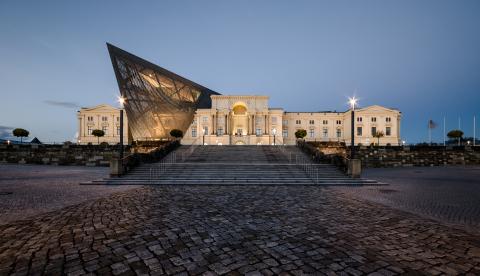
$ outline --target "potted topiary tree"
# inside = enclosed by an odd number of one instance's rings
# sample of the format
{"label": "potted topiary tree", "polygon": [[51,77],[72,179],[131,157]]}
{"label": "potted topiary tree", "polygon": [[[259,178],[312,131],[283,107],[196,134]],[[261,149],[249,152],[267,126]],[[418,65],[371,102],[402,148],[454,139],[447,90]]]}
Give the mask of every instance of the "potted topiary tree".
{"label": "potted topiary tree", "polygon": [[379,144],[380,138],[384,137],[384,135],[383,131],[376,131],[373,135],[373,137],[377,138],[377,146],[381,145]]}
{"label": "potted topiary tree", "polygon": [[26,130],[21,128],[17,128],[12,131],[12,132],[15,137],[20,137],[21,139],[21,143],[23,143],[23,137],[28,137],[29,133],[30,132]]}
{"label": "potted topiary tree", "polygon": [[99,144],[99,138],[104,136],[105,134],[105,132],[104,131],[99,129],[96,129],[92,131],[92,135],[96,137],[97,137],[97,144]]}
{"label": "potted topiary tree", "polygon": [[303,129],[298,129],[295,133],[295,137],[298,139],[304,139],[305,136],[306,138],[307,132],[307,131]]}
{"label": "potted topiary tree", "polygon": [[175,138],[178,139],[178,138],[182,138],[183,136],[183,131],[182,131],[178,129],[173,129],[170,131],[170,135]]}
{"label": "potted topiary tree", "polygon": [[463,132],[463,131],[455,129],[456,130],[452,130],[447,133],[447,136],[451,139],[458,139],[458,145],[460,146],[461,139],[464,133]]}

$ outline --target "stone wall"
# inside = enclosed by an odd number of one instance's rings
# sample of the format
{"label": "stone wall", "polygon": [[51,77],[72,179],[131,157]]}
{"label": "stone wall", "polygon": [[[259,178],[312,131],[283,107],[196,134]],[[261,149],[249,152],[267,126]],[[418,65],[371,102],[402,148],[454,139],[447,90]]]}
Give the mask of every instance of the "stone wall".
{"label": "stone wall", "polygon": [[[84,145],[0,145],[0,162],[5,163],[36,164],[69,165],[102,166],[109,166],[110,160],[114,157],[118,157],[119,150],[118,146]],[[128,152],[129,147],[125,147],[125,152]]]}
{"label": "stone wall", "polygon": [[[461,147],[425,146],[369,147],[362,147],[356,147],[356,158],[362,159],[362,167],[368,168],[375,167],[395,167],[418,166],[466,165],[480,165],[480,147],[459,146]],[[350,149],[343,145],[337,144],[307,143],[298,145],[306,152],[319,162],[343,163],[339,160],[346,158]]]}

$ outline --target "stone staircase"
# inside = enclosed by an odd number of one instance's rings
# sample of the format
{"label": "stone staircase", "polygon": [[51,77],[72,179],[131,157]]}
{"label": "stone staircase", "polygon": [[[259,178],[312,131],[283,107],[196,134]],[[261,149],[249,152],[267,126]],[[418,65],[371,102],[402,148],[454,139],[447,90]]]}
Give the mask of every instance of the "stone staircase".
{"label": "stone staircase", "polygon": [[350,178],[330,164],[313,164],[304,153],[294,146],[211,146],[197,146],[194,151],[188,146],[183,146],[171,153],[160,162],[149,164],[144,164],[132,170],[129,174],[122,177],[110,178],[94,181],[87,184],[116,184],[139,185],[277,185],[381,185],[382,183],[366,179],[354,179]]}

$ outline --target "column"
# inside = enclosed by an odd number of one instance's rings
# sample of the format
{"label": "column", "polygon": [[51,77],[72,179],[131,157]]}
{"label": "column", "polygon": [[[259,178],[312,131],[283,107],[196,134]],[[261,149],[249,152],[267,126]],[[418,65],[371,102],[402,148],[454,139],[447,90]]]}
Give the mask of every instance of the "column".
{"label": "column", "polygon": [[264,115],[264,133],[266,136],[267,132],[267,115]]}
{"label": "column", "polygon": [[253,113],[252,118],[252,135],[255,134],[256,134],[255,123],[255,116]]}
{"label": "column", "polygon": [[215,135],[216,133],[216,129],[215,125],[216,127],[215,119],[215,115],[212,115],[212,135]]}

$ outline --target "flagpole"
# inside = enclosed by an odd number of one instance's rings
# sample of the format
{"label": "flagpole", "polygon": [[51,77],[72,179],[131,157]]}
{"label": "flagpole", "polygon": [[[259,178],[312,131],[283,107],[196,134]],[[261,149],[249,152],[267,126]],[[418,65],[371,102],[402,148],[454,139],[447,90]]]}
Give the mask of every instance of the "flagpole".
{"label": "flagpole", "polygon": [[[459,116],[458,121],[458,125],[459,123],[458,128],[460,131],[461,129],[461,119]],[[458,141],[458,146],[462,145],[461,144],[461,139],[459,136]]]}
{"label": "flagpole", "polygon": [[475,142],[476,138],[475,135],[476,137],[476,118],[474,114],[473,121],[473,146],[475,146]]}
{"label": "flagpole", "polygon": [[443,143],[445,148],[446,144],[446,135],[445,137],[446,133],[446,122],[445,122],[446,120],[444,115],[443,122]]}

